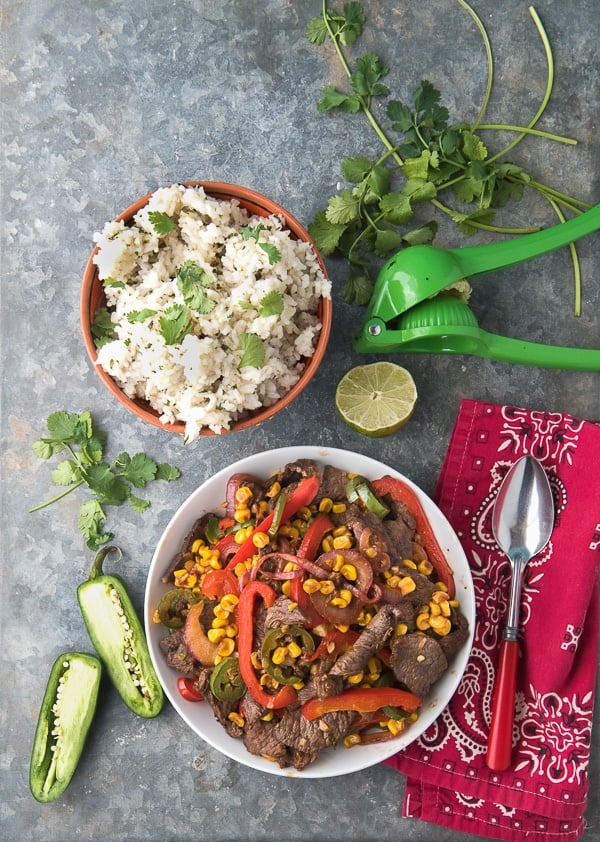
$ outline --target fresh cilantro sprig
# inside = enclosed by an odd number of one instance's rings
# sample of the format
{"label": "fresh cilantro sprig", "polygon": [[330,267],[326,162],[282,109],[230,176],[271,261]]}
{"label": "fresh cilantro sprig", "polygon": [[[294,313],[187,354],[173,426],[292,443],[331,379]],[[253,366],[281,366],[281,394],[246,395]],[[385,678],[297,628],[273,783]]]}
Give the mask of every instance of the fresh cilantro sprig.
{"label": "fresh cilantro sprig", "polygon": [[[562,222],[562,208],[578,215],[591,205],[532,179],[519,165],[502,160],[527,134],[571,145],[577,141],[534,128],[544,111],[552,90],[553,58],[549,41],[535,10],[529,9],[545,49],[548,66],[547,87],[538,111],[526,127],[483,122],[492,86],[493,74],[492,51],[484,25],[466,0],[456,0],[473,18],[483,39],[488,62],[488,82],[484,100],[474,123],[450,122],[449,111],[441,102],[440,92],[427,80],[420,81],[409,104],[393,99],[384,80],[390,72],[378,55],[368,51],[351,62],[346,50],[357,42],[366,25],[366,15],[360,2],[345,3],[341,11],[328,8],[323,0],[321,15],[308,21],[307,37],[316,46],[331,42],[349,82],[347,90],[325,85],[317,107],[320,112],[338,111],[365,116],[385,149],[376,161],[362,156],[344,158],[340,174],[349,186],[340,188],[309,226],[310,234],[324,255],[340,254],[349,261],[349,275],[342,294],[347,303],[367,305],[373,290],[371,276],[377,261],[406,246],[432,242],[438,229],[435,219],[412,228],[417,204],[429,205],[451,218],[463,233],[472,234],[479,229],[510,234],[529,233],[538,227],[508,228],[495,224],[495,210],[520,199],[526,186],[537,190],[546,198]],[[481,133],[499,130],[513,132],[513,141],[491,155]],[[575,275],[575,314],[580,314],[579,270],[576,253],[572,247]],[[449,207],[441,196],[450,193],[458,207]],[[378,104],[377,113],[385,114],[385,121],[375,117],[374,102]]]}
{"label": "fresh cilantro sprig", "polygon": [[46,422],[48,435],[35,441],[32,446],[33,452],[41,459],[48,460],[60,453],[68,455],[51,472],[52,485],[64,487],[62,491],[50,499],[31,508],[29,512],[36,512],[60,500],[85,484],[94,497],[83,502],[79,511],[78,525],[88,547],[93,550],[113,539],[113,533],[103,531],[106,517],[103,507],[120,505],[126,502],[137,512],[144,512],[150,505],[150,501],[134,494],[132,488],[141,489],[154,480],[172,481],[180,476],[179,469],[166,463],[158,463],[141,452],[131,456],[127,452],[120,453],[112,463],[104,460],[105,433],[94,430],[91,414],[87,411],[80,414],[58,411],[49,415]]}
{"label": "fresh cilantro sprig", "polygon": [[177,228],[177,224],[166,212],[156,211],[150,211],[148,214],[148,218],[156,232],[161,235],[165,235]]}
{"label": "fresh cilantro sprig", "polygon": [[183,296],[185,303],[193,310],[202,315],[209,314],[216,306],[215,302],[207,296],[206,289],[214,284],[214,280],[210,274],[203,270],[201,266],[191,260],[186,260],[180,269],[176,277],[177,285]]}
{"label": "fresh cilantro sprig", "polygon": [[261,223],[255,226],[244,226],[240,229],[244,240],[254,239],[262,250],[267,254],[270,266],[276,264],[281,258],[281,254],[279,250],[274,244],[267,242],[259,242],[259,236],[262,230],[266,230],[264,225]]}

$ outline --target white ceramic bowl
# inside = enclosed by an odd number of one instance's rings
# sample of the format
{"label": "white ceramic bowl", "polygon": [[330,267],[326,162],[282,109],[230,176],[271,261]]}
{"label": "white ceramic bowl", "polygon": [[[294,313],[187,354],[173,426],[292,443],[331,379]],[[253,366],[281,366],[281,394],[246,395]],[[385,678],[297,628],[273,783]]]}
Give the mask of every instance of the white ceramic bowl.
{"label": "white ceramic bowl", "polygon": [[[405,747],[423,733],[445,708],[457,688],[467,663],[471,647],[475,621],[474,588],[468,563],[457,536],[442,513],[427,495],[401,474],[376,460],[344,450],[312,446],[278,448],[242,459],[211,477],[192,493],[172,517],[157,546],[150,566],[145,595],[145,622],[151,656],[159,678],[169,700],[178,713],[194,732],[217,750],[247,766],[275,775],[302,778],[322,778],[348,774],[377,764]],[[342,746],[322,752],[316,761],[301,771],[290,768],[282,769],[275,763],[249,753],[241,741],[230,737],[216,720],[207,704],[188,702],[181,697],[176,686],[178,673],[167,666],[159,644],[167,630],[152,621],[152,615],[162,595],[170,587],[161,582],[161,577],[180,548],[186,534],[196,519],[207,511],[218,511],[225,496],[227,479],[235,472],[246,472],[266,478],[287,463],[301,458],[315,460],[359,473],[369,479],[375,479],[386,474],[397,476],[412,486],[418,494],[432,527],[454,570],[457,594],[463,613],[469,622],[470,637],[452,662],[449,669],[426,697],[418,721],[395,740],[367,746],[357,746],[347,750]]]}

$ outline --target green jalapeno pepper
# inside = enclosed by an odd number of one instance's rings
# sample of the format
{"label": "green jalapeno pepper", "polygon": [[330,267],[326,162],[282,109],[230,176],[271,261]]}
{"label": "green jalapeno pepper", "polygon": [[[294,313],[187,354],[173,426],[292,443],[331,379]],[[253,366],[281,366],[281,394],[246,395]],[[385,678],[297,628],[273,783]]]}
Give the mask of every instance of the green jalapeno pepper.
{"label": "green jalapeno pepper", "polygon": [[109,546],[100,550],[96,556],[88,580],[78,587],[77,594],[80,607],[89,635],[115,686],[123,700],[135,714],[148,718],[156,716],[162,709],[164,702],[164,694],[152,663],[143,629],[123,582],[117,575],[102,574],[102,564],[105,557],[111,551],[121,552],[117,547]]}
{"label": "green jalapeno pepper", "polygon": [[371,512],[381,519],[385,518],[390,513],[390,509],[377,497],[368,481],[363,477],[359,475],[351,478],[348,482],[346,488],[346,495],[349,502],[354,503],[361,503],[367,511]]}
{"label": "green jalapeno pepper", "polygon": [[[303,656],[309,654],[314,651],[314,640],[311,634],[303,627],[296,625],[291,625],[284,628],[274,628],[267,632],[264,638],[261,649],[261,658],[263,669],[281,684],[288,685],[293,685],[302,680],[307,670],[306,665],[306,660],[299,660],[299,656],[294,657],[287,654],[291,643],[295,643],[302,651]],[[277,656],[280,652],[285,659],[279,663]]]}
{"label": "green jalapeno pepper", "polygon": [[217,665],[215,667],[210,676],[210,687],[211,691],[216,698],[221,701],[236,701],[242,697],[246,691],[246,686],[241,676],[239,662],[236,657],[231,656],[226,658]]}
{"label": "green jalapeno pepper", "polygon": [[184,626],[187,613],[191,605],[196,604],[199,600],[191,589],[179,588],[173,588],[165,593],[161,599],[158,606],[158,613],[160,621],[164,626],[173,629],[178,629]]}
{"label": "green jalapeno pepper", "polygon": [[29,782],[32,794],[38,802],[50,802],[58,798],[68,786],[76,769],[95,711],[102,670],[101,660],[92,655],[70,651],[58,657],[52,667],[41,706],[34,738],[30,767]]}

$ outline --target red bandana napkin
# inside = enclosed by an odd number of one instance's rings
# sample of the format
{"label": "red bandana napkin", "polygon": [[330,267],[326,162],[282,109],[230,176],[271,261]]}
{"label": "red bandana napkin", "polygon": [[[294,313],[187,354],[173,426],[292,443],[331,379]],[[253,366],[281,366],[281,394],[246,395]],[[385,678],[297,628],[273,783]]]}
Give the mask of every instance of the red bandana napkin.
{"label": "red bandana napkin", "polygon": [[[408,776],[402,814],[461,831],[511,842],[575,841],[583,834],[598,646],[598,568],[600,557],[600,425],[565,415],[463,400],[434,497],[459,536],[471,568],[475,589],[477,617],[473,650],[459,688],[450,705],[415,743],[385,762]],[[496,545],[491,532],[491,510],[500,484],[510,465],[526,453],[537,457],[545,468],[554,493],[556,509],[554,532],[546,549],[528,564],[522,602],[522,653],[518,669],[512,764],[505,772],[492,772],[484,763],[495,672],[508,604],[510,569],[507,558]]]}

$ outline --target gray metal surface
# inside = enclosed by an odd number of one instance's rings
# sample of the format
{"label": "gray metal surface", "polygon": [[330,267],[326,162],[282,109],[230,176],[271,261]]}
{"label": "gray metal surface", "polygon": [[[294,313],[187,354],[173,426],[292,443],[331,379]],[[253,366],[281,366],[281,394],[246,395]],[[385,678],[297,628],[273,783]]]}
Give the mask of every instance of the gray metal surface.
{"label": "gray metal surface", "polygon": [[[412,371],[420,396],[412,421],[396,436],[373,441],[350,431],[337,417],[333,402],[334,387],[349,367],[371,359],[353,353],[350,340],[363,314],[340,300],[346,268],[342,260],[327,261],[334,288],[334,329],[324,363],[308,390],[290,408],[252,432],[183,444],[183,440],[135,420],[109,395],[91,369],[80,337],[78,313],[80,279],[97,229],[141,195],[170,182],[197,179],[237,182],[274,197],[307,225],[335,191],[343,156],[380,153],[376,137],[360,116],[318,114],[316,106],[322,86],[343,81],[331,52],[312,46],[305,38],[306,21],[321,10],[319,0],[115,1],[2,0],[2,86],[1,439],[2,501],[0,837],[30,842],[73,842],[77,840],[317,840],[442,842],[471,837],[399,817],[405,779],[384,765],[346,778],[292,782],[238,766],[196,738],[169,707],[153,722],[134,718],[112,691],[106,691],[78,773],[62,799],[50,806],[39,805],[29,796],[27,780],[31,739],[50,664],[62,650],[90,647],[74,593],[92,562],[77,529],[78,495],[32,516],[27,509],[50,495],[49,468],[31,453],[31,442],[43,433],[46,416],[55,409],[90,410],[99,426],[108,431],[110,452],[140,450],[181,467],[182,479],[150,489],[151,509],[142,516],[124,508],[110,514],[126,558],[125,575],[140,611],[149,559],[170,515],[202,480],[242,456],[282,445],[320,444],[354,450],[389,463],[432,493],[462,396],[600,418],[600,375],[523,367],[463,357],[403,356],[395,359]],[[540,0],[536,6],[549,34],[556,61],[555,87],[542,128],[579,139],[573,148],[529,138],[516,149],[514,158],[536,178],[591,203],[600,201],[599,81],[598,52],[600,5],[594,0]],[[365,0],[369,23],[360,48],[376,50],[391,68],[388,84],[404,100],[423,78],[440,88],[453,120],[474,120],[485,88],[485,59],[478,32],[455,0]],[[584,289],[582,317],[573,317],[572,270],[567,249],[479,280],[471,301],[487,330],[538,341],[594,347],[600,346],[600,237],[592,234],[579,244]],[[492,38],[497,74],[487,119],[522,124],[534,115],[545,88],[545,56],[524,2],[473,1]],[[554,223],[550,207],[530,193],[502,217],[506,224]],[[584,842],[600,839],[598,732],[596,727],[591,768],[592,784]],[[466,240],[442,221],[438,244],[459,245]]]}

